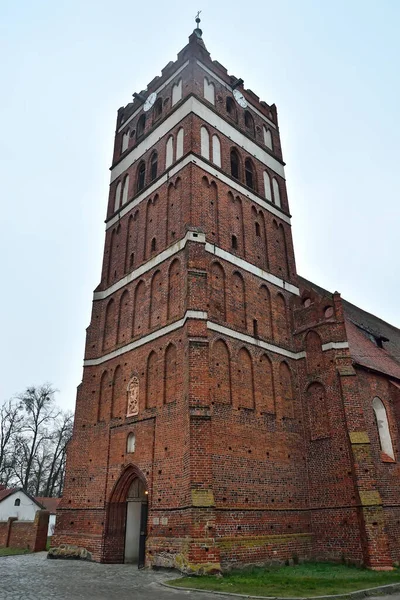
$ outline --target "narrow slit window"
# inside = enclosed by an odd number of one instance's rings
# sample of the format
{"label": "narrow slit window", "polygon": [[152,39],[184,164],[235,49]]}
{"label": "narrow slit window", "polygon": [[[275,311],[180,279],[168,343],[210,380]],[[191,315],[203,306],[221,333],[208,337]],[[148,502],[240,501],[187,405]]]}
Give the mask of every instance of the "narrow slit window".
{"label": "narrow slit window", "polygon": [[249,134],[253,136],[254,138],[255,133],[255,129],[254,120],[250,112],[246,110],[245,115],[245,126]]}
{"label": "narrow slit window", "polygon": [[245,164],[245,173],[246,185],[254,190],[255,186],[255,177],[254,168],[252,163],[250,159],[246,159]]}
{"label": "narrow slit window", "polygon": [[137,124],[136,135],[138,141],[144,134],[146,119],[145,115],[143,113],[139,119]]}
{"label": "narrow slit window", "polygon": [[386,409],[383,403],[379,397],[375,397],[372,404],[375,415],[376,423],[378,431],[380,444],[382,452],[394,460],[395,459],[391,436],[389,426]]}
{"label": "narrow slit window", "polygon": [[255,319],[253,319],[253,333],[254,337],[258,337],[258,321]]}
{"label": "narrow slit window", "polygon": [[145,164],[146,163],[142,162],[138,170],[137,188],[137,192],[143,189],[145,185]]}
{"label": "narrow slit window", "polygon": [[263,127],[263,132],[264,142],[268,149],[273,150],[273,143],[271,131],[264,126]]}
{"label": "narrow slit window", "polygon": [[162,109],[163,105],[162,103],[162,99],[161,97],[157,99],[154,105],[153,112],[153,120],[155,121],[161,118],[162,114]]}
{"label": "narrow slit window", "polygon": [[239,179],[239,158],[238,154],[236,150],[232,150],[231,153],[231,174],[234,178]]}
{"label": "narrow slit window", "polygon": [[124,133],[122,137],[121,153],[125,152],[128,148],[129,143],[130,131],[128,128],[127,132]]}
{"label": "narrow slit window", "polygon": [[235,103],[232,97],[228,96],[226,99],[226,110],[228,114],[233,120],[237,121],[237,115]]}
{"label": "narrow slit window", "polygon": [[282,207],[281,206],[280,189],[277,181],[274,177],[272,181],[273,192],[274,202],[278,207]]}
{"label": "narrow slit window", "polygon": [[150,163],[150,180],[152,181],[156,179],[157,178],[158,160],[158,155],[155,151],[152,155]]}
{"label": "narrow slit window", "polygon": [[136,442],[135,435],[132,433],[131,432],[128,436],[127,441],[127,453],[134,453],[135,451]]}
{"label": "narrow slit window", "polygon": [[174,140],[172,136],[170,136],[167,141],[166,148],[166,169],[170,167],[171,166],[173,162],[174,146]]}
{"label": "narrow slit window", "polygon": [[232,248],[236,250],[238,248],[238,244],[237,237],[234,235],[233,234],[231,240]]}

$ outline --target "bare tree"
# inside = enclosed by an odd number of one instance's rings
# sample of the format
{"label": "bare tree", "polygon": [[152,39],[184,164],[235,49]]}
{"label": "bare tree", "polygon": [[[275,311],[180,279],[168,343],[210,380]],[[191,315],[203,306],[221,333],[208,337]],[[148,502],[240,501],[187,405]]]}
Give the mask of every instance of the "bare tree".
{"label": "bare tree", "polygon": [[[38,387],[28,387],[22,394],[17,397],[20,401],[26,414],[24,421],[23,433],[19,438],[19,444],[24,460],[24,472],[21,480],[21,484],[24,489],[28,490],[35,456],[37,455],[40,447],[50,437],[49,424],[60,414],[55,407],[54,400],[55,389],[50,384],[46,383]],[[20,469],[18,474],[22,475]]]}
{"label": "bare tree", "polygon": [[8,485],[19,485],[35,496],[55,496],[60,495],[62,491],[65,471],[67,445],[72,435],[73,419],[73,414],[69,412],[63,412],[56,406],[54,396],[56,391],[49,383],[38,387],[30,387],[14,399],[6,402],[0,408],[0,483]]}
{"label": "bare tree", "polygon": [[0,407],[0,482],[5,485],[8,485],[12,477],[14,466],[15,453],[13,451],[15,444],[15,439],[20,433],[23,426],[23,416],[21,403],[17,402],[13,400],[9,400]]}
{"label": "bare tree", "polygon": [[52,446],[51,459],[46,476],[46,481],[43,496],[53,496],[56,488],[61,490],[63,482],[65,469],[65,457],[67,445],[72,436],[73,418],[73,414],[69,412],[65,413],[61,413],[55,423],[56,427],[51,438]]}

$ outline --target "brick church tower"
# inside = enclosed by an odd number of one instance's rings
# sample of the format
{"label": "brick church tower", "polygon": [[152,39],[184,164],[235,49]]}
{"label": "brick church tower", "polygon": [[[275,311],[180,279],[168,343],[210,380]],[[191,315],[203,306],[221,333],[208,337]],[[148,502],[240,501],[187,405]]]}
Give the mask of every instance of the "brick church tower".
{"label": "brick church tower", "polygon": [[[106,236],[101,282],[94,292],[92,318],[87,333],[83,379],[78,389],[74,434],[69,447],[64,495],[58,515],[54,544],[74,544],[90,551],[94,560],[105,562],[132,562],[148,566],[176,566],[185,571],[211,571],[230,565],[298,557],[348,558],[386,567],[390,562],[383,525],[368,526],[368,517],[361,503],[347,428],[349,424],[336,367],[340,361],[343,378],[350,379],[351,363],[338,294],[322,304],[330,322],[320,334],[322,342],[307,338],[310,294],[305,299],[296,270],[276,107],[262,101],[208,54],[198,25],[175,62],[170,62],[131,103],[118,111],[106,225]],[[308,419],[304,388],[316,411]],[[374,488],[365,475],[362,484],[373,499]],[[333,370],[314,376],[324,360]],[[380,557],[375,560],[371,548],[380,545]],[[347,395],[354,394],[347,383]]]}

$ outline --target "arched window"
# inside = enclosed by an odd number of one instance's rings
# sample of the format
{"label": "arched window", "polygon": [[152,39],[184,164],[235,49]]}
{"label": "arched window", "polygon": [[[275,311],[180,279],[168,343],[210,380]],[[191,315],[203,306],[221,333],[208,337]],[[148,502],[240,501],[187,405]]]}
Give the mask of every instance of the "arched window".
{"label": "arched window", "polygon": [[201,155],[208,160],[209,160],[210,156],[209,139],[209,134],[207,129],[203,126],[201,128]]}
{"label": "arched window", "polygon": [[153,153],[150,160],[150,180],[152,181],[156,179],[157,178],[158,160],[158,156],[157,152],[153,152]]}
{"label": "arched window", "polygon": [[144,162],[142,162],[139,167],[138,169],[137,184],[137,190],[138,192],[144,188],[145,184],[145,172],[146,168]]}
{"label": "arched window", "polygon": [[272,150],[273,148],[273,144],[271,131],[264,126],[263,127],[263,132],[264,142],[267,147],[268,148]]}
{"label": "arched window", "polygon": [[123,135],[122,137],[121,152],[122,154],[128,147],[130,134],[130,130],[128,129]]}
{"label": "arched window", "polygon": [[228,96],[227,95],[226,102],[226,110],[228,114],[233,120],[237,121],[237,112],[235,103],[232,97]]}
{"label": "arched window", "polygon": [[239,156],[236,150],[232,149],[234,150],[231,150],[231,157],[230,155],[231,163],[231,174],[234,178],[239,179],[240,175],[239,162]]}
{"label": "arched window", "polygon": [[162,99],[160,96],[156,101],[153,108],[153,121],[155,121],[162,117]]}
{"label": "arched window", "polygon": [[174,144],[172,135],[170,136],[167,141],[166,148],[166,169],[170,167],[172,165],[173,159],[173,144]]}
{"label": "arched window", "polygon": [[387,415],[386,409],[382,401],[377,397],[375,397],[372,403],[373,409],[375,414],[376,422],[378,430],[381,448],[382,452],[389,456],[390,458],[395,459],[391,437]]}
{"label": "arched window", "polygon": [[127,448],[126,452],[129,453],[134,453],[135,451],[135,447],[136,441],[134,433],[130,433],[127,438]]}
{"label": "arched window", "polygon": [[138,121],[137,126],[136,133],[136,137],[138,141],[144,134],[145,129],[146,117],[144,114],[142,114]]}
{"label": "arched window", "polygon": [[14,506],[20,506],[21,500],[18,498],[17,498],[14,503]]}
{"label": "arched window", "polygon": [[178,82],[173,85],[172,90],[172,106],[174,106],[182,97],[182,80],[181,78]]}
{"label": "arched window", "polygon": [[245,126],[249,134],[253,136],[254,138],[255,133],[255,129],[254,120],[250,112],[246,110],[245,115]]}
{"label": "arched window", "polygon": [[117,185],[115,195],[114,207],[114,211],[116,211],[119,209],[120,205],[121,198],[122,184],[120,180]]}
{"label": "arched window", "polygon": [[251,188],[255,190],[255,174],[253,165],[251,160],[250,159],[246,159],[245,164],[245,175],[246,185]]}
{"label": "arched window", "polygon": [[220,167],[221,167],[221,146],[219,138],[215,135],[213,135],[212,138],[212,159],[213,163]]}
{"label": "arched window", "polygon": [[272,184],[273,190],[274,202],[278,207],[282,207],[281,206],[280,189],[277,180],[274,178],[273,177]]}
{"label": "arched window", "polygon": [[264,188],[265,196],[268,201],[272,202],[271,180],[268,173],[265,170],[263,174],[264,182]]}
{"label": "arched window", "polygon": [[213,104],[215,104],[215,87],[213,83],[211,82],[206,78],[204,78],[204,98],[208,101]]}
{"label": "arched window", "polygon": [[128,199],[129,181],[129,175],[126,175],[126,177],[124,179],[122,191],[122,205],[126,204]]}
{"label": "arched window", "polygon": [[177,160],[183,156],[183,152],[184,148],[183,149],[184,141],[184,129],[180,128],[177,135],[176,148],[176,160]]}

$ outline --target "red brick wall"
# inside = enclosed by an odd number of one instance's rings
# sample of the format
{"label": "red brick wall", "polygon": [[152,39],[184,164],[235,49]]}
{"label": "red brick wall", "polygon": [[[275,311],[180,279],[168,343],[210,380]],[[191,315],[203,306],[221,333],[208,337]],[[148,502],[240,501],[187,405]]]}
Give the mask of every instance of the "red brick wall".
{"label": "red brick wall", "polygon": [[44,551],[46,549],[48,526],[49,516],[49,512],[44,510],[40,510],[36,512],[35,521],[19,521],[11,517],[7,522],[0,522],[0,547],[21,548],[30,550],[34,552]]}

